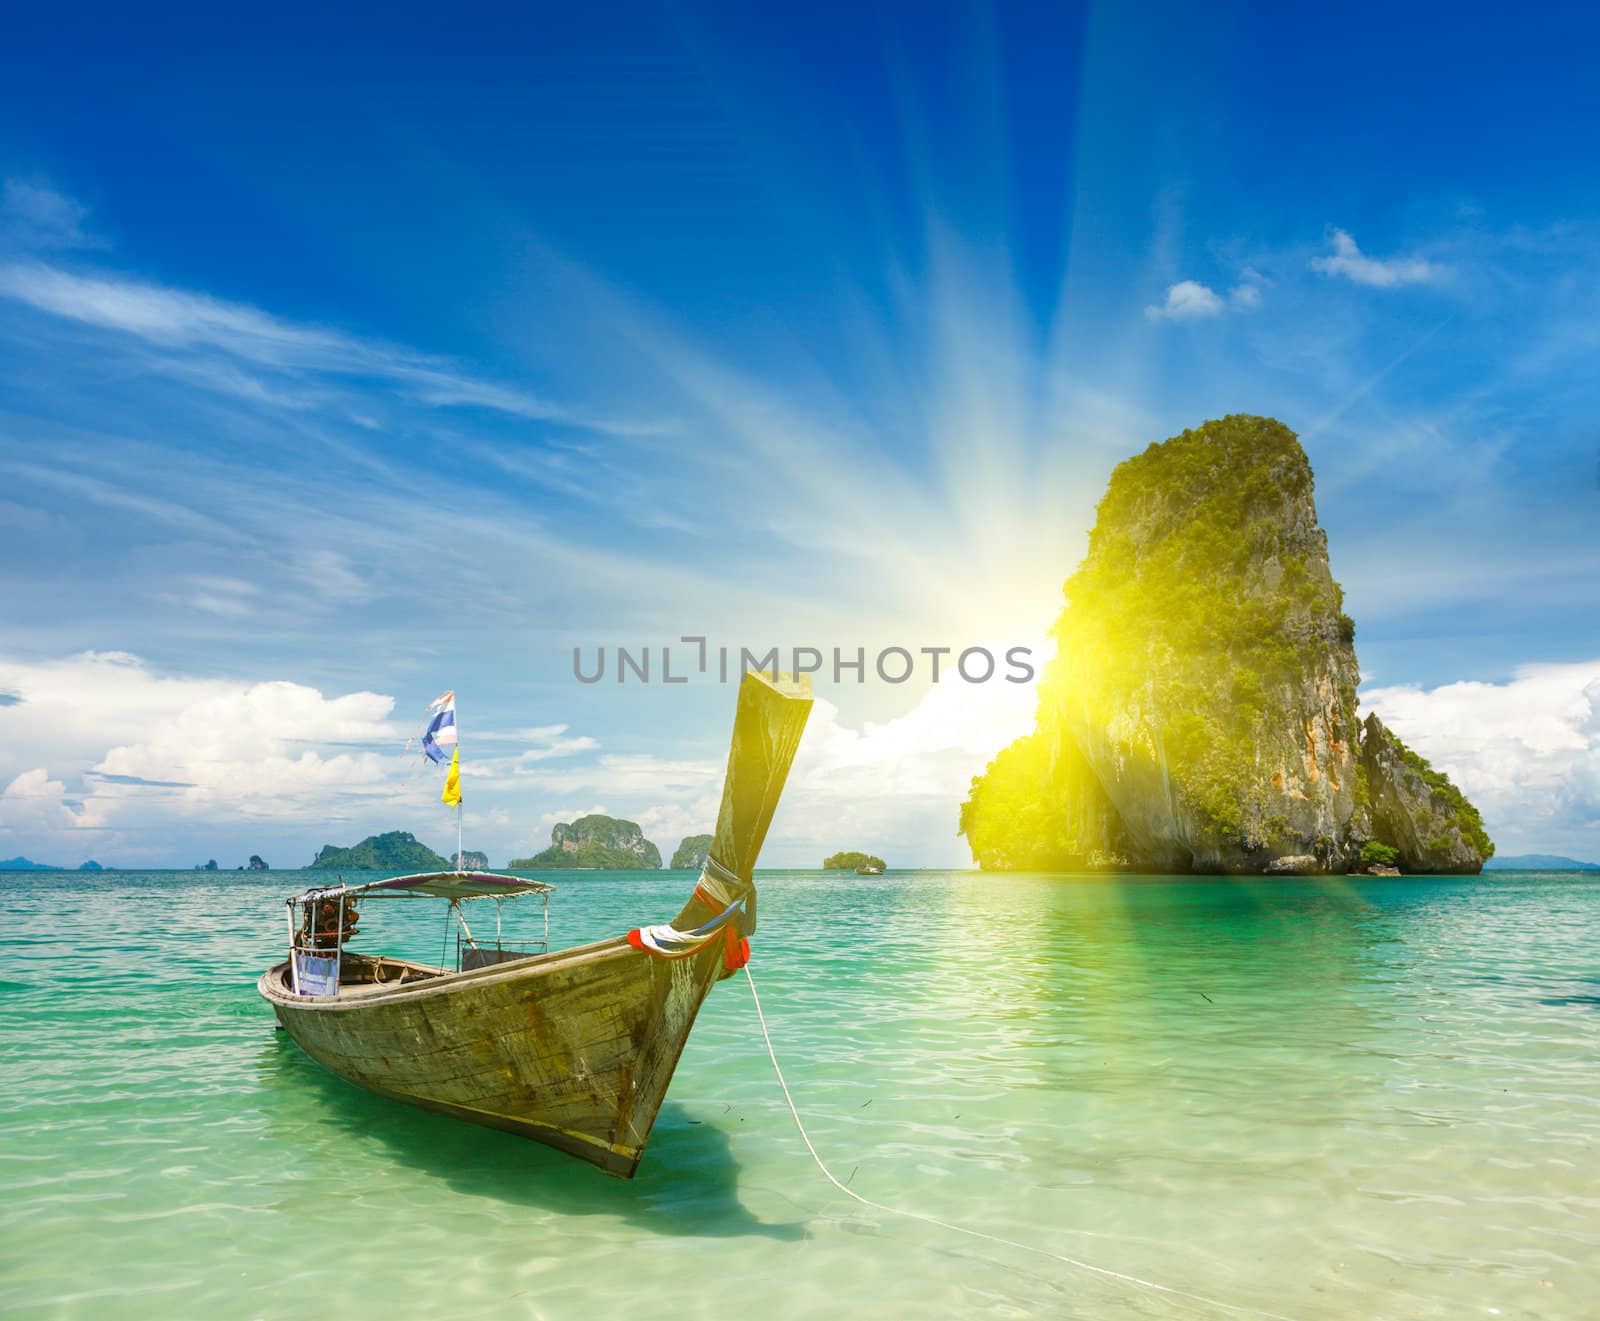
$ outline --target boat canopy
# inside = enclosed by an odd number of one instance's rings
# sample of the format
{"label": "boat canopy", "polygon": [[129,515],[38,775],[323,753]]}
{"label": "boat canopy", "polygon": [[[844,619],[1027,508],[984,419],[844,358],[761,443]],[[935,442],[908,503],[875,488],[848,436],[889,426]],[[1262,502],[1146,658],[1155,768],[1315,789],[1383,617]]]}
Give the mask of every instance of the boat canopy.
{"label": "boat canopy", "polygon": [[405,875],[356,885],[339,885],[308,890],[294,902],[309,902],[325,897],[363,895],[385,897],[423,896],[456,900],[489,897],[510,897],[525,894],[550,894],[556,887],[544,882],[508,875],[484,872],[437,872]]}

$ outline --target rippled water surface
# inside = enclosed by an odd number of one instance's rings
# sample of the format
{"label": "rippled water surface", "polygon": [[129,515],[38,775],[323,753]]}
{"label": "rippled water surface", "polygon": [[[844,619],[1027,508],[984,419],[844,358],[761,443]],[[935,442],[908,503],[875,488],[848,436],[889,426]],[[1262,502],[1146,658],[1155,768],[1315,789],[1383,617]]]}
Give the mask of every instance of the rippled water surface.
{"label": "rippled water surface", "polygon": [[[753,970],[791,1087],[823,1159],[863,1195],[1240,1307],[1294,1318],[1600,1315],[1600,881],[1569,876],[1265,883],[908,873],[876,878],[764,873]],[[827,1185],[802,1146],[771,1071],[742,978],[717,986],[701,1014],[637,1179],[627,1184],[531,1143],[372,1098],[322,1072],[279,1033],[253,982],[284,945],[283,895],[311,881],[301,874],[15,874],[0,875],[0,1313],[41,1317],[484,1317],[978,1315],[1193,1317],[1242,1315],[858,1206]],[[684,873],[557,873],[552,928],[558,947],[671,916],[693,879]],[[395,903],[363,923],[363,940],[437,962],[443,906]]]}

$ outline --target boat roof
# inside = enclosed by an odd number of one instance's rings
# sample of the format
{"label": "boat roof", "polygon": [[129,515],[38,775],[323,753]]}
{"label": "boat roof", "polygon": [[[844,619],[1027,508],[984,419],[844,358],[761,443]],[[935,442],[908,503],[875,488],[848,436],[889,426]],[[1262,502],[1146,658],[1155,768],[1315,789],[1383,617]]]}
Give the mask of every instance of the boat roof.
{"label": "boat roof", "polygon": [[550,894],[556,887],[544,882],[510,875],[475,871],[454,871],[411,874],[354,885],[341,884],[311,889],[299,896],[300,901],[314,900],[325,896],[362,894],[399,897],[422,896],[455,900],[485,897],[509,897],[524,894]]}

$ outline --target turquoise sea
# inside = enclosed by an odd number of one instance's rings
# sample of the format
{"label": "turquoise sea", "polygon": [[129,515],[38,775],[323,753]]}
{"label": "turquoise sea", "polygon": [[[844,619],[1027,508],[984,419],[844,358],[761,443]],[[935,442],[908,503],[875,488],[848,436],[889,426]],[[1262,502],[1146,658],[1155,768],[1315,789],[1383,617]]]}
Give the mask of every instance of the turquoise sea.
{"label": "turquoise sea", "polygon": [[[1290,1318],[1590,1318],[1600,1313],[1600,877],[1507,875],[1476,879],[1269,882],[908,873],[869,878],[764,872],[753,971],[790,1085],[822,1158],[864,1196],[1223,1302]],[[777,1087],[742,977],[716,987],[691,1040],[637,1180],[627,1184],[531,1143],[371,1098],[321,1071],[276,1031],[253,983],[284,946],[283,896],[311,882],[310,873],[0,875],[0,1313],[20,1317],[670,1317],[1009,1316],[1181,1318],[1250,1315],[1088,1273],[1044,1257],[867,1209],[838,1194],[811,1163]],[[671,916],[693,879],[685,873],[554,873],[553,934],[558,947]],[[394,904],[362,926],[406,954],[438,959],[443,906]]]}

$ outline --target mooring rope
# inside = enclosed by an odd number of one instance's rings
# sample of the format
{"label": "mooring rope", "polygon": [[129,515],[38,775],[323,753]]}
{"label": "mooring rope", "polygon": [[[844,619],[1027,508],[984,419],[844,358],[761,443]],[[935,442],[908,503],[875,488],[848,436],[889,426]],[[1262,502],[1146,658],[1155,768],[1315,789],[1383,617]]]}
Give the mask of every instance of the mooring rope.
{"label": "mooring rope", "polygon": [[835,1177],[822,1160],[810,1139],[786,1082],[773,1045],[750,968],[747,963],[744,968],[770,1060],[801,1138],[817,1167],[837,1189],[859,1203],[884,1213],[920,1221],[946,1230],[1042,1256],[1084,1271],[1146,1290],[1182,1298],[1222,1310],[1268,1318],[1272,1321],[1295,1321],[1283,1315],[1243,1305],[1233,1304],[1096,1265],[1082,1260],[943,1220],[933,1216],[880,1203],[856,1193]]}

